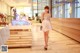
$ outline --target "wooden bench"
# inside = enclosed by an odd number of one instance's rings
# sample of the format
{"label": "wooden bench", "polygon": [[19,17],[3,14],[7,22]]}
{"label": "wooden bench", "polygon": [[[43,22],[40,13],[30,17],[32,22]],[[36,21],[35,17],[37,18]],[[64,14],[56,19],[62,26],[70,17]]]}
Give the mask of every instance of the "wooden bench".
{"label": "wooden bench", "polygon": [[7,44],[9,48],[19,48],[23,47],[30,48],[32,47],[32,33],[30,29],[24,29],[26,30],[22,29],[18,29],[16,30],[15,28],[14,30],[10,30],[10,37],[8,41],[6,42],[6,46]]}

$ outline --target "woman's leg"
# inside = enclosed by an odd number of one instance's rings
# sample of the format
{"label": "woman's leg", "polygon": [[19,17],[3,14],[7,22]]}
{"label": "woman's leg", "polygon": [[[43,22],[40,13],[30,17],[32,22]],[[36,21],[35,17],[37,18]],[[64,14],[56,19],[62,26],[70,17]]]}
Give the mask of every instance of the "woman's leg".
{"label": "woman's leg", "polygon": [[45,31],[47,32],[44,32],[44,38],[45,44],[45,48],[47,48],[48,44],[48,37],[49,31]]}

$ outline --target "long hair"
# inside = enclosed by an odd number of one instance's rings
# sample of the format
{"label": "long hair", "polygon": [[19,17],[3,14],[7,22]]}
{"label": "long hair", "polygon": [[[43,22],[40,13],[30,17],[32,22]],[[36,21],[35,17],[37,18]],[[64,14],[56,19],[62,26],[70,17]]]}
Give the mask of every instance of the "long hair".
{"label": "long hair", "polygon": [[[48,9],[49,10],[49,6],[45,6],[44,9]],[[49,13],[49,11],[47,12]]]}

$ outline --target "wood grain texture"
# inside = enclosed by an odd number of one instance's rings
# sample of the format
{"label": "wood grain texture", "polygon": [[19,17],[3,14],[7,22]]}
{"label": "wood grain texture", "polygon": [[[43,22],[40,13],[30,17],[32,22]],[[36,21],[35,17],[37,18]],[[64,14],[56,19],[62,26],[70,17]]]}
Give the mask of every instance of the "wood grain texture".
{"label": "wood grain texture", "polygon": [[8,44],[9,48],[14,48],[27,47],[32,47],[32,32],[27,30],[10,30],[10,37],[6,44],[7,46]]}
{"label": "wood grain texture", "polygon": [[71,38],[75,40],[80,42],[80,19],[78,18],[53,18],[52,17],[51,22],[53,29],[65,35],[66,35]]}

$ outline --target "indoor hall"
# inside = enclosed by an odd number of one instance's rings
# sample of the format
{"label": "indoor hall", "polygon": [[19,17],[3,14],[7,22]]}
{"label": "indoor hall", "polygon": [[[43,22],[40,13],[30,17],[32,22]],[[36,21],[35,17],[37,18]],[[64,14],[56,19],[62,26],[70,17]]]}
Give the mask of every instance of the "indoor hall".
{"label": "indoor hall", "polygon": [[[13,52],[18,53],[80,53],[80,13],[79,15],[80,11],[80,0],[0,0],[0,53],[15,53]],[[46,42],[45,44],[46,38],[46,37],[45,33],[43,29],[45,25],[44,23],[43,25],[42,17],[42,13],[46,12],[45,7],[48,6],[47,9],[48,9],[48,13],[50,13],[50,21],[51,27],[52,29],[50,30],[49,31],[48,37],[47,50],[45,48]],[[48,25],[50,24],[46,24]],[[50,27],[50,26],[47,26],[49,27]]]}

